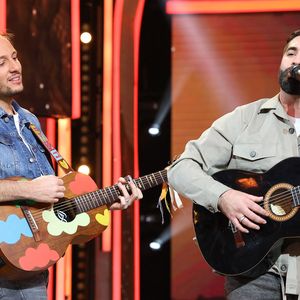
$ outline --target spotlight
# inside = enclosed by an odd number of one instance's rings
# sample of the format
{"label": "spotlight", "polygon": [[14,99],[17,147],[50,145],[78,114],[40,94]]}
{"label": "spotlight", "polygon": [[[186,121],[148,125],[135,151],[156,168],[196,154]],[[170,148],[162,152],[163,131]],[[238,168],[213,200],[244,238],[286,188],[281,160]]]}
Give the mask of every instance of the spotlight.
{"label": "spotlight", "polygon": [[153,136],[155,136],[159,134],[160,132],[160,126],[158,124],[154,124],[148,129],[148,133]]}
{"label": "spotlight", "polygon": [[154,240],[156,241],[152,241],[149,245],[149,247],[153,250],[159,250],[161,247],[161,242],[158,240]]}
{"label": "spotlight", "polygon": [[82,173],[83,174],[89,175],[90,173],[90,167],[87,165],[83,164],[78,167],[78,172]]}
{"label": "spotlight", "polygon": [[92,39],[92,35],[88,32],[84,32],[80,35],[80,39],[82,43],[86,44],[90,43]]}

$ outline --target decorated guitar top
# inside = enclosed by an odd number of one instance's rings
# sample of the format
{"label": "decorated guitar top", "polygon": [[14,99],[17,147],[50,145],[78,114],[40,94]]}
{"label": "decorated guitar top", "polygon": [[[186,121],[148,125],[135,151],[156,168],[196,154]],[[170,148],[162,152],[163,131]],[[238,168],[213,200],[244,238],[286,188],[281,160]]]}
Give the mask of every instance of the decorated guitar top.
{"label": "decorated guitar top", "polygon": [[[64,198],[55,204],[38,203],[33,200],[5,202],[1,203],[0,228],[0,278],[6,278],[15,280],[28,277],[38,272],[45,270],[57,262],[64,254],[69,244],[75,244],[84,243],[97,236],[106,229],[109,224],[110,218],[110,214],[107,206],[118,200],[121,193],[117,185],[98,190],[96,184],[91,177],[77,172],[72,172],[62,177],[66,189]],[[141,190],[145,190],[167,181],[167,170],[157,172],[135,179],[134,182]]]}

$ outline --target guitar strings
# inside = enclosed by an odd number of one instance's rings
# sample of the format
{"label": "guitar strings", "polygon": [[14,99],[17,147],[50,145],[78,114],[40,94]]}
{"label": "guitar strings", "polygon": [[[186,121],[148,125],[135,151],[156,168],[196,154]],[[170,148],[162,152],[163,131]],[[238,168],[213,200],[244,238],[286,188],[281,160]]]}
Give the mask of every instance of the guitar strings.
{"label": "guitar strings", "polygon": [[[92,192],[69,199],[67,199],[71,201],[65,201],[57,205],[53,209],[59,210],[62,209],[66,208],[66,212],[73,210],[78,206],[74,200],[79,199],[77,200],[82,200],[81,202],[82,206],[86,205],[86,204],[90,203],[91,200],[95,200],[89,198],[89,195],[92,194],[99,192],[99,193],[102,192],[102,197],[103,195],[103,191],[107,189],[114,189],[115,194],[116,192],[120,190],[118,189],[117,185],[115,185],[110,188],[105,189]],[[273,196],[270,196],[269,201],[270,204],[278,205],[282,204],[286,204],[286,200],[293,200],[291,196],[291,190],[286,190]],[[42,211],[51,209],[51,206],[36,211],[31,215],[38,215]],[[262,207],[264,207],[264,203],[257,203]],[[100,207],[101,206],[103,206],[109,203],[101,203]],[[114,198],[112,202],[109,202],[112,203],[118,199]],[[289,193],[289,197],[285,197],[288,195]],[[283,209],[285,207],[281,205]],[[85,210],[88,211],[89,209]],[[88,199],[83,199],[86,198]]]}
{"label": "guitar strings", "polygon": [[[79,206],[87,206],[88,208],[84,211],[88,211],[97,207],[103,206],[117,201],[119,194],[120,196],[120,191],[117,185],[113,185],[113,186],[99,190],[87,193],[83,195],[80,195],[70,199],[66,199],[69,201],[64,201],[55,205],[55,204],[39,209],[32,213],[32,216],[37,216],[41,218],[42,217],[41,212],[51,209],[57,210],[61,210],[65,209],[65,212],[71,211],[75,209]],[[142,177],[133,181],[138,182],[136,181],[140,180],[144,188],[148,185],[153,186],[153,183],[149,181],[148,177],[152,176],[152,178],[154,177],[156,184],[160,184],[162,179],[164,182],[165,178],[160,173],[164,171],[158,171],[160,172],[150,174],[150,175]],[[96,207],[89,208],[88,206],[92,204],[91,202],[95,203],[95,194],[101,194],[99,199],[96,200],[97,202],[100,201],[101,205],[100,206],[98,202]],[[105,199],[104,192],[106,192],[109,201],[105,201],[102,204],[101,197]],[[80,205],[76,204],[76,200],[81,200]],[[111,196],[110,194],[106,191],[111,191]]]}

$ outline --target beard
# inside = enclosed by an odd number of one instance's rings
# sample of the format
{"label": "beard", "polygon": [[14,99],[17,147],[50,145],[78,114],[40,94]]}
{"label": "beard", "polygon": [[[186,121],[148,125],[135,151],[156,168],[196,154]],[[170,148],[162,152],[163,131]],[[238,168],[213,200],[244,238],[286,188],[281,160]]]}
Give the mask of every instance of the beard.
{"label": "beard", "polygon": [[23,90],[23,85],[21,85],[18,87],[12,88],[5,86],[5,87],[0,85],[0,99],[1,97],[8,98],[13,97],[18,94],[22,92]]}
{"label": "beard", "polygon": [[294,95],[300,95],[300,81],[299,81],[294,78],[290,76],[290,74],[292,67],[285,69],[284,71],[280,69],[279,72],[279,84],[282,90],[289,94]]}

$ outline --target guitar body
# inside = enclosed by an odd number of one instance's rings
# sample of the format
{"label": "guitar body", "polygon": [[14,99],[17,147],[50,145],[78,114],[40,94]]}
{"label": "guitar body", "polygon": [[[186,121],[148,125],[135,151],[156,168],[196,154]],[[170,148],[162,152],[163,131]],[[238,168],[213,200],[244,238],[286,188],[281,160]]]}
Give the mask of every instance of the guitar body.
{"label": "guitar body", "polygon": [[[98,189],[94,181],[88,176],[76,172],[72,172],[63,177],[65,187],[66,187],[65,197],[57,203],[53,205],[37,203],[33,201],[18,201],[3,203],[0,206],[0,254],[2,262],[0,262],[0,277],[13,280],[30,277],[30,276],[47,269],[58,261],[64,254],[69,244],[73,244],[84,243],[97,236],[106,229],[109,223],[110,214],[106,205],[100,206],[96,208],[84,207],[89,205],[88,201],[84,201],[85,193],[96,191]],[[82,197],[80,207],[86,212],[81,212],[75,204],[78,196]]]}
{"label": "guitar body", "polygon": [[264,258],[270,253],[270,250],[284,239],[291,238],[300,237],[300,218],[298,207],[300,204],[299,188],[300,180],[300,157],[293,157],[282,161],[265,173],[259,174],[237,170],[227,170],[216,173],[213,177],[218,181],[234,189],[257,196],[264,196],[263,207],[269,211],[270,216],[266,218],[267,223],[260,226],[260,230],[250,230],[250,233],[246,234],[237,231],[231,222],[221,213],[212,213],[208,210],[200,205],[194,204],[193,209],[193,216],[194,226],[198,243],[202,253],[205,259],[211,267],[219,273],[230,276],[243,274],[251,270],[261,262],[260,268],[264,267],[266,272],[270,266]]}

